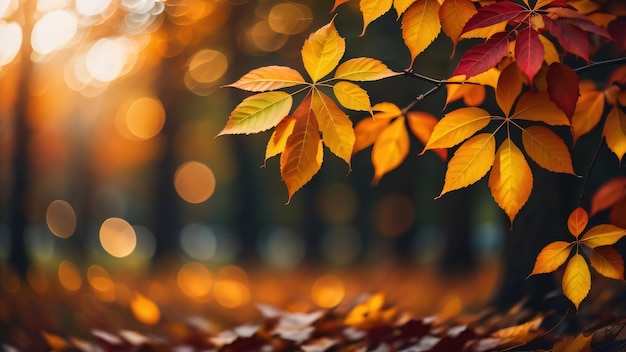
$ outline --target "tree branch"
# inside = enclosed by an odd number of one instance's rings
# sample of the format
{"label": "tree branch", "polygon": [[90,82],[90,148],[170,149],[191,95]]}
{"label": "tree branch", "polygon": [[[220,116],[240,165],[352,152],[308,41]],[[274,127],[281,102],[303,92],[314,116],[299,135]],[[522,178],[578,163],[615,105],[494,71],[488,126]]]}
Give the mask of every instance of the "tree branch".
{"label": "tree branch", "polygon": [[573,71],[579,74],[584,72],[595,68],[626,63],[626,57],[621,57],[613,59],[612,59],[594,62],[593,62],[586,66],[583,66],[578,68],[574,68]]}

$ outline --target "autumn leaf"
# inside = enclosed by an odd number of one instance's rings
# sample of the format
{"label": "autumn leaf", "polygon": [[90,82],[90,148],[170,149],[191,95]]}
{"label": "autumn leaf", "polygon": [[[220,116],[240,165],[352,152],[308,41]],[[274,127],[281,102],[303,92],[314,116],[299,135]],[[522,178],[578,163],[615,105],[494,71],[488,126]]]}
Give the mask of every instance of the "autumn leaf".
{"label": "autumn leaf", "polygon": [[592,198],[591,203],[591,214],[592,216],[614,205],[618,202],[626,197],[626,177],[617,177],[612,179],[600,186]]}
{"label": "autumn leaf", "polygon": [[532,86],[534,77],[539,71],[544,60],[544,48],[539,38],[539,34],[536,30],[529,26],[519,32],[517,38],[515,46],[515,55],[516,63],[520,70],[525,73],[529,80],[531,86]]}
{"label": "autumn leaf", "polygon": [[554,352],[592,352],[591,345],[592,340],[594,334],[590,334],[589,336],[585,336],[581,333],[573,338],[567,337],[562,340],[555,343],[552,350]]}
{"label": "autumn leaf", "polygon": [[295,124],[295,119],[291,116],[287,116],[277,125],[270,138],[266,148],[265,158],[265,162],[270,158],[283,152],[284,148],[285,148],[287,139],[292,132]]}
{"label": "autumn leaf", "polygon": [[569,261],[566,267],[562,280],[562,287],[565,295],[575,306],[578,311],[579,304],[580,304],[589,293],[591,286],[591,278],[589,268],[587,262],[581,254],[575,254]]}
{"label": "autumn leaf", "polygon": [[396,313],[396,309],[392,308],[384,309],[385,297],[383,293],[377,293],[367,298],[366,301],[353,307],[344,319],[344,324],[351,326],[367,326],[376,323],[385,323],[391,320]]}
{"label": "autumn leaf", "polygon": [[623,157],[626,152],[626,113],[620,108],[622,107],[615,105],[608,114],[603,129],[603,135],[610,150],[617,156],[620,163],[621,163]]}
{"label": "autumn leaf", "polygon": [[281,175],[288,189],[288,204],[296,191],[309,181],[319,170],[321,166],[323,156],[322,143],[320,138],[318,125],[311,106],[311,95],[309,94],[296,109],[293,114],[295,121],[292,134],[287,138],[285,149],[281,155],[280,163]]}
{"label": "autumn leaf", "polygon": [[554,63],[549,66],[547,76],[548,92],[551,100],[562,110],[563,110],[567,117],[571,119],[575,111],[580,92],[578,75],[568,66],[560,63]]}
{"label": "autumn leaf", "polygon": [[528,91],[520,97],[516,105],[515,112],[511,117],[512,118],[532,121],[543,122],[551,126],[562,125],[569,126],[570,122],[564,112],[551,101],[547,92],[536,92]]}
{"label": "autumn leaf", "polygon": [[496,202],[505,212],[508,216],[512,225],[514,219],[519,211],[527,201],[531,193],[533,186],[533,178],[531,170],[522,153],[509,137],[501,145],[496,154],[495,160],[489,178],[489,187]]}
{"label": "autumn leaf", "polygon": [[363,119],[357,123],[354,129],[355,137],[355,143],[353,148],[352,155],[372,145],[376,140],[380,134],[384,129],[391,121],[391,119],[379,118],[373,118],[369,117]]}
{"label": "autumn leaf", "polygon": [[514,19],[526,10],[521,6],[510,1],[500,1],[478,9],[477,13],[466,23],[463,29],[463,33],[465,33],[476,29],[489,27],[495,25],[508,22],[510,20]]}
{"label": "autumn leaf", "polygon": [[562,139],[555,133],[544,126],[534,125],[523,129],[522,139],[525,150],[528,155],[533,160],[540,166],[545,169],[554,172],[560,172],[575,175],[572,164],[572,160],[569,150]]}
{"label": "autumn leaf", "polygon": [[446,104],[461,99],[463,99],[464,104],[467,106],[472,106],[472,107],[481,105],[484,101],[486,96],[485,86],[474,84],[450,84],[446,86],[447,92]]}
{"label": "autumn leaf", "polygon": [[234,109],[229,118],[225,127],[218,135],[231,134],[249,134],[264,131],[277,125],[284,117],[288,115],[292,105],[292,96],[286,92],[278,91],[273,92],[266,92],[257,94],[245,99]]}
{"label": "autumn leaf", "polygon": [[336,11],[336,10],[340,5],[349,1],[351,0],[335,0],[334,3],[333,7],[330,12],[332,13],[332,12]]}
{"label": "autumn leaf", "polygon": [[546,15],[544,15],[544,19],[545,27],[550,34],[553,35],[564,50],[577,56],[589,62],[589,41],[586,34],[579,28],[567,22],[560,20],[552,20]]}
{"label": "autumn leaf", "polygon": [[614,244],[626,235],[626,230],[610,224],[600,224],[602,225],[597,225],[586,232],[581,239],[582,243],[591,248],[595,248],[601,246],[606,246]]}
{"label": "autumn leaf", "polygon": [[448,164],[445,176],[444,186],[438,198],[451,191],[466,187],[478,181],[487,173],[494,163],[495,147],[495,139],[493,135],[488,133],[483,133],[475,136],[463,143],[456,151]]}
{"label": "autumn leaf", "polygon": [[529,277],[536,274],[550,273],[553,272],[566,262],[570,254],[573,243],[569,243],[564,241],[555,241],[544,247],[539,254],[536,259],[534,267]]}
{"label": "autumn leaf", "polygon": [[567,225],[568,225],[568,229],[572,235],[576,238],[584,231],[588,223],[588,215],[586,211],[581,207],[577,207],[577,208],[569,214]]}
{"label": "autumn leaf", "polygon": [[453,47],[451,57],[453,56],[459,39],[463,31],[464,26],[469,20],[473,16],[478,12],[471,0],[445,0],[441,5],[439,12],[439,16],[443,30],[453,42]]}
{"label": "autumn leaf", "polygon": [[600,274],[608,278],[624,281],[624,262],[619,252],[615,249],[609,246],[601,246],[592,249],[589,259],[592,267]]}
{"label": "autumn leaf", "polygon": [[358,111],[367,111],[372,113],[372,109],[369,97],[366,91],[354,83],[342,81],[343,82],[337,82],[333,87],[333,91],[340,104],[346,108]]}
{"label": "autumn leaf", "polygon": [[576,142],[579,138],[592,130],[599,122],[603,113],[605,104],[604,95],[602,92],[595,90],[587,90],[581,89],[574,113],[571,120],[574,142]]}
{"label": "autumn leaf", "polygon": [[344,38],[340,37],[336,29],[333,20],[330,23],[322,27],[308,37],[303,46],[301,53],[305,69],[314,83],[328,74],[335,69],[343,56],[345,51],[345,42]]}
{"label": "autumn leaf", "polygon": [[507,33],[500,32],[489,38],[485,43],[476,45],[467,50],[461,58],[457,67],[451,76],[464,75],[468,78],[486,71],[496,66],[504,57],[508,55],[508,50],[509,42]]}
{"label": "autumn leaf", "polygon": [[405,45],[408,47],[411,54],[411,66],[417,56],[425,50],[437,37],[441,29],[441,24],[439,20],[438,12],[440,7],[439,1],[435,0],[417,0],[407,9],[402,18],[402,35]]}
{"label": "autumn leaf", "polygon": [[[407,120],[411,131],[418,139],[421,143],[425,145],[429,140],[436,125],[439,121],[436,117],[428,113],[424,112],[412,111],[407,114]],[[442,158],[446,162],[448,154],[447,149],[437,149],[433,150]]]}
{"label": "autumn leaf", "polygon": [[427,150],[439,148],[450,148],[460,143],[473,135],[488,125],[491,117],[489,113],[483,109],[475,107],[467,107],[452,111],[444,116],[435,127],[429,140],[424,149],[423,153]]}
{"label": "autumn leaf", "polygon": [[491,334],[491,336],[497,339],[497,344],[490,350],[509,350],[517,346],[521,346],[533,340],[540,335],[537,331],[540,327],[543,321],[543,317],[538,317],[522,324],[501,329]]}
{"label": "autumn leaf", "polygon": [[383,63],[379,60],[365,57],[360,57],[347,60],[338,66],[334,76],[335,79],[340,79],[354,81],[372,81],[394,76],[401,75],[402,73],[392,71]]}
{"label": "autumn leaf", "polygon": [[372,183],[376,184],[388,172],[398,167],[406,157],[409,151],[409,136],[405,126],[405,116],[400,116],[390,123],[380,134],[374,144],[371,157],[375,173]]}
{"label": "autumn leaf", "polygon": [[255,69],[242,76],[239,80],[225,87],[233,87],[249,91],[258,92],[274,90],[299,85],[306,84],[306,82],[299,72],[289,67],[281,66],[268,66]]}
{"label": "autumn leaf", "polygon": [[334,101],[323,93],[318,89],[314,89],[312,93],[311,106],[318,123],[320,132],[322,133],[324,144],[336,155],[342,159],[349,165],[351,164],[351,156],[354,148],[355,140],[355,133],[352,126],[352,122],[346,114],[336,105]]}
{"label": "autumn leaf", "polygon": [[393,2],[393,6],[397,14],[397,18],[401,18],[400,17],[408,8],[412,3],[416,1],[417,0],[394,0]]}
{"label": "autumn leaf", "polygon": [[511,109],[522,90],[524,82],[523,77],[517,65],[512,65],[512,64],[503,69],[499,77],[496,89],[496,102],[505,115],[509,116]]}
{"label": "autumn leaf", "polygon": [[560,55],[555,46],[550,40],[543,35],[539,34],[539,38],[544,48],[544,61],[549,65],[553,63],[560,63]]}
{"label": "autumn leaf", "polygon": [[362,32],[360,36],[363,36],[369,24],[384,14],[389,11],[392,5],[392,0],[360,0],[360,10],[363,16],[364,23]]}

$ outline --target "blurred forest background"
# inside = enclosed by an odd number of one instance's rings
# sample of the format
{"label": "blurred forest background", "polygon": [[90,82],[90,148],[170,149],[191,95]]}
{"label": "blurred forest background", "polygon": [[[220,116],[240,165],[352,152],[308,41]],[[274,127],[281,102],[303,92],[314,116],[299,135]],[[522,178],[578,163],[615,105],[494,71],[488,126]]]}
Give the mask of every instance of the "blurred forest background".
{"label": "blurred forest background", "polygon": [[[426,310],[435,308],[427,298],[434,281],[450,278],[468,281],[485,300],[506,283],[501,267],[514,273],[506,296],[511,302],[523,295],[522,285],[551,282],[551,277],[527,279],[537,253],[552,238],[567,235],[566,216],[576,206],[581,180],[535,168],[535,191],[510,231],[508,222],[489,194],[485,181],[435,200],[443,184],[445,165],[434,152],[419,156],[422,146],[414,139],[408,160],[374,187],[369,149],[354,156],[351,173],[343,162],[328,153],[321,172],[286,205],[287,191],[280,178],[277,157],[261,168],[269,132],[248,136],[217,136],[233,107],[248,95],[233,88],[222,88],[252,69],[267,65],[288,65],[303,72],[299,51],[308,35],[331,19],[332,1],[223,0],[0,0],[0,263],[3,291],[11,293],[26,285],[42,295],[58,286],[67,291],[94,290],[106,302],[109,288],[123,296],[110,279],[120,272],[125,277],[155,277],[142,293],[158,303],[167,281],[155,279],[169,274],[185,296],[200,303],[215,299],[224,307],[232,308],[253,301],[288,302],[290,295],[274,285],[251,287],[255,272],[300,278],[291,284],[303,288],[317,306],[332,307],[367,283],[372,290],[396,289],[397,295]],[[397,72],[408,67],[410,58],[392,11],[371,25],[361,38],[362,21],[353,1],[340,7],[336,24],[341,35],[347,38],[347,58],[363,56],[378,58]],[[402,76],[367,85],[372,102],[391,101],[402,107],[431,87],[426,83]],[[450,41],[442,37],[413,64],[416,72],[440,79],[448,77],[455,67],[463,42],[452,59]],[[600,136],[597,130],[576,145],[575,171],[583,175]],[[619,168],[613,155],[601,153],[588,187],[593,190]],[[443,91],[419,104],[418,108],[442,117],[445,99]],[[405,289],[422,292],[421,298],[403,295]],[[456,308],[470,304],[464,298],[455,300]],[[311,273],[309,282],[296,273]],[[607,76],[594,69],[593,74],[602,79]],[[391,273],[405,275],[394,282]],[[476,280],[475,272],[490,273]],[[366,115],[351,114],[355,122]],[[495,106],[488,90],[487,103]]]}

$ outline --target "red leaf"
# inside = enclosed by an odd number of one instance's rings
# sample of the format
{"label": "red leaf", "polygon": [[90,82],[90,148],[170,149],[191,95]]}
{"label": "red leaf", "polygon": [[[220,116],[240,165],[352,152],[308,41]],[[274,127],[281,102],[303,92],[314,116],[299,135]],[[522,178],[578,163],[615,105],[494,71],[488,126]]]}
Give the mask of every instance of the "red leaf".
{"label": "red leaf", "polygon": [[580,92],[579,81],[579,77],[569,66],[555,62],[550,65],[547,75],[547,90],[550,96],[550,98],[567,116],[571,120],[572,117],[575,111]]}
{"label": "red leaf", "polygon": [[495,66],[500,62],[502,58],[508,55],[508,50],[509,44],[508,37],[508,33],[501,32],[495,34],[484,43],[476,45],[468,50],[461,58],[457,67],[452,76],[461,75],[465,75],[466,79],[486,71]]}
{"label": "red leaf", "polygon": [[622,52],[626,51],[626,31],[623,29],[626,28],[626,18],[619,18],[610,22],[607,29],[609,33],[614,40],[620,51]]}
{"label": "red leaf", "polygon": [[577,56],[582,58],[589,63],[589,41],[586,34],[580,29],[564,20],[556,19],[558,20],[553,20],[546,16],[544,16],[544,21],[545,27],[557,40],[564,50]]}
{"label": "red leaf", "polygon": [[519,5],[509,1],[503,1],[478,9],[477,13],[465,24],[462,33],[464,33],[474,29],[486,27],[513,19],[527,10]]}
{"label": "red leaf", "polygon": [[527,27],[519,32],[515,46],[515,56],[517,65],[521,71],[525,73],[529,80],[532,87],[533,78],[541,68],[544,58],[544,50],[543,45],[536,30],[530,27]]}
{"label": "red leaf", "polygon": [[338,7],[340,5],[349,1],[350,0],[335,0],[334,6],[333,7],[331,11],[329,12],[335,12],[335,11]]}

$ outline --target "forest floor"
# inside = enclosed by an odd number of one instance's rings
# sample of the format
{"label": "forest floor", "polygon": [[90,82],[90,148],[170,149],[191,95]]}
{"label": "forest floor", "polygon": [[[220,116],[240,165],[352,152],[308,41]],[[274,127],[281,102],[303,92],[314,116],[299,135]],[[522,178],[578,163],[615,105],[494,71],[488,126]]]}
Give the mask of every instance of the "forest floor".
{"label": "forest floor", "polygon": [[577,311],[558,291],[548,298],[571,305],[565,310],[533,307],[525,300],[505,309],[489,307],[502,277],[497,265],[486,265],[472,274],[454,278],[445,277],[436,271],[394,266],[328,272],[318,269],[304,269],[283,273],[261,270],[245,271],[236,266],[227,266],[211,272],[189,263],[178,270],[172,266],[139,274],[135,271],[108,271],[93,265],[82,272],[74,266],[52,272],[41,269],[29,271],[26,279],[22,280],[6,266],[2,270],[2,289],[0,293],[0,346],[9,351],[288,351],[504,351],[626,351],[626,296],[623,283],[615,281],[599,282]]}

